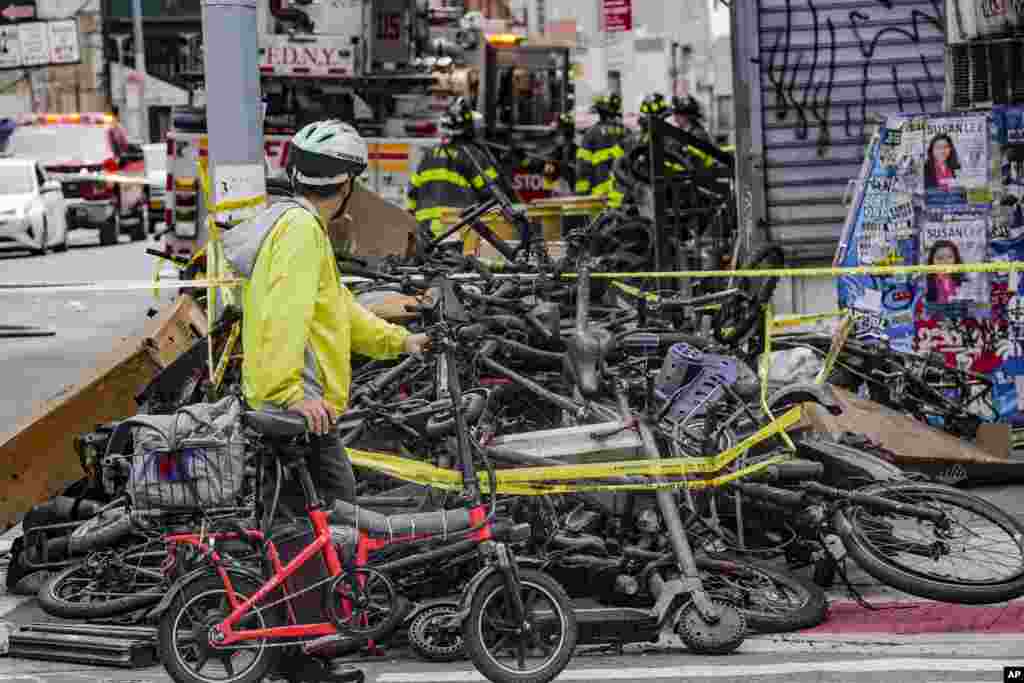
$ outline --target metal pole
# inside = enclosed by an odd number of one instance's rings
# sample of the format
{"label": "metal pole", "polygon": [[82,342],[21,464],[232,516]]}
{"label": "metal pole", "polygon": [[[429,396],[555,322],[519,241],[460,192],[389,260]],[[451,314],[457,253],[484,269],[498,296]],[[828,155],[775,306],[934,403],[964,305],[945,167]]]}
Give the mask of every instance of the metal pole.
{"label": "metal pole", "polygon": [[[204,43],[206,51],[204,62],[210,161],[214,180],[220,191],[219,172],[227,166],[258,167],[259,173],[253,176],[260,181],[259,194],[265,193],[263,148],[257,38],[257,0],[203,0]],[[231,177],[238,177],[232,170]]]}
{"label": "metal pole", "polygon": [[[257,0],[203,0],[203,32],[207,131],[208,135],[212,201],[216,204],[229,200],[247,199],[266,194],[257,33],[258,27]],[[220,273],[221,261],[219,246],[210,243],[207,254],[207,272],[216,275]],[[233,223],[252,215],[256,209],[216,213],[215,220]],[[225,290],[225,298],[231,294]]]}
{"label": "metal pole", "polygon": [[[119,118],[123,118],[127,111],[127,66],[124,57],[124,45],[126,41],[130,36],[126,34],[111,34],[110,38],[114,40],[117,44],[117,50],[120,79],[117,96],[117,100],[119,103]],[[111,87],[111,96],[113,100],[113,87]]]}
{"label": "metal pole", "polygon": [[143,39],[143,32],[141,0],[133,0],[132,9],[134,28],[135,56],[135,69],[142,74],[143,80],[142,94],[139,104],[139,133],[143,142],[149,142],[148,129],[147,107],[145,103],[145,89],[144,85],[146,72],[145,55],[145,49]]}

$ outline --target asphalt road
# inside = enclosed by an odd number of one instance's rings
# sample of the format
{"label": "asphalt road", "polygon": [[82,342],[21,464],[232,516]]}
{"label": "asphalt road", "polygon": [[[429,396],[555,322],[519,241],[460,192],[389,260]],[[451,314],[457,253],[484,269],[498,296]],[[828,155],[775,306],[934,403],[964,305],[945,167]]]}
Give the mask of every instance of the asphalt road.
{"label": "asphalt road", "polygon": [[[9,432],[28,416],[36,403],[53,398],[88,372],[98,355],[108,350],[118,339],[141,332],[147,320],[147,309],[161,306],[151,291],[96,293],[43,293],[0,290],[0,325],[31,325],[54,331],[56,336],[24,339],[0,338],[0,373],[3,383],[0,393],[0,434]],[[155,260],[144,252],[154,242],[132,243],[124,236],[118,246],[99,247],[97,233],[90,231],[70,232],[71,247],[68,252],[38,257],[15,251],[0,251],[0,284],[113,280],[147,280],[153,277]],[[160,300],[168,303],[174,296],[165,290]]]}
{"label": "asphalt road", "polygon": [[[693,656],[681,650],[616,655],[579,653],[559,681],[702,681],[759,680],[825,683],[855,681],[890,681],[902,683],[966,683],[1003,681],[1003,666],[1024,664],[1024,639],[1021,635],[960,632],[913,636],[890,634],[750,638],[735,655],[717,658]],[[130,293],[48,294],[0,291],[3,324],[29,324],[53,329],[57,335],[48,338],[0,339],[0,433],[10,430],[31,413],[33,404],[58,394],[89,370],[96,357],[121,338],[141,332],[149,308],[160,305],[150,290]],[[0,283],[112,280],[147,280],[153,276],[154,261],[144,254],[145,244],[123,243],[114,247],[98,248],[95,233],[72,233],[72,248],[68,253],[38,257],[0,251]],[[165,683],[170,680],[161,667],[136,670],[114,669],[44,661],[0,658],[0,682],[53,683]],[[485,680],[466,662],[437,666],[414,660],[403,653],[391,653],[385,658],[363,662],[368,680],[380,683],[457,683]],[[1024,513],[1023,487],[985,490],[985,497],[1020,514]],[[24,611],[32,602],[0,595],[0,622],[9,618],[4,614],[18,604]],[[174,296],[168,292],[160,297],[165,304]],[[874,595],[872,599],[892,599],[892,595]]]}

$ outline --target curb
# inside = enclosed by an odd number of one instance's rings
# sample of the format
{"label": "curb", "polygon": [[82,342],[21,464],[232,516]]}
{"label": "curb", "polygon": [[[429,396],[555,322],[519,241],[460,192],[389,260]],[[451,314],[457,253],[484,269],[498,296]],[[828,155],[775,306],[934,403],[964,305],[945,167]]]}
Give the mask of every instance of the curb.
{"label": "curb", "polygon": [[892,635],[884,633],[848,635],[826,634],[807,636],[792,634],[749,637],[740,648],[739,653],[752,654],[849,654],[897,656],[923,656],[1004,657],[1019,658],[1024,649],[1024,635],[984,634],[983,638],[973,631],[953,634],[927,634],[910,636]]}

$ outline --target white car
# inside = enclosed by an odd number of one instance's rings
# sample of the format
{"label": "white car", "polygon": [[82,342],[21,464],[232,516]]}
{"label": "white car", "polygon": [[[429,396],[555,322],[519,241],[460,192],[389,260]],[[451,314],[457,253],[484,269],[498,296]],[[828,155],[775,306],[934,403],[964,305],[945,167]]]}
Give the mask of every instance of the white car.
{"label": "white car", "polygon": [[29,250],[38,255],[44,254],[51,248],[55,251],[67,250],[67,229],[65,201],[60,182],[48,179],[36,161],[18,158],[0,158],[0,248],[10,247]]}

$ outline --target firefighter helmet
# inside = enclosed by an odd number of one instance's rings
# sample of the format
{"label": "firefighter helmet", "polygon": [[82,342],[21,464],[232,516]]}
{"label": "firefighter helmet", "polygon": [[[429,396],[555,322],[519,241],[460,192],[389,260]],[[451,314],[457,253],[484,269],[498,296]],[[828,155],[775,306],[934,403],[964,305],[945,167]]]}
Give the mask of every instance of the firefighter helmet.
{"label": "firefighter helmet", "polygon": [[671,112],[668,103],[665,98],[661,93],[656,92],[643,99],[640,110],[642,115],[649,117],[651,116],[661,118],[669,116]]}
{"label": "firefighter helmet", "polygon": [[293,181],[307,186],[322,187],[338,186],[362,174],[368,166],[368,150],[366,142],[352,126],[339,120],[332,119],[307,124],[291,140],[288,164],[288,175]]}
{"label": "firefighter helmet", "polygon": [[673,98],[673,113],[680,115],[684,115],[692,120],[698,121],[703,119],[703,110],[701,105],[691,94],[685,98],[677,96]]}
{"label": "firefighter helmet", "polygon": [[601,116],[605,116],[612,117],[621,115],[622,107],[621,97],[617,94],[600,95],[595,98],[593,104],[593,110]]}
{"label": "firefighter helmet", "polygon": [[441,118],[440,125],[442,134],[451,137],[456,137],[462,135],[472,135],[477,121],[482,118],[479,113],[474,111],[465,97],[458,97],[451,104]]}

